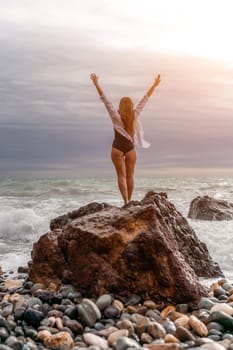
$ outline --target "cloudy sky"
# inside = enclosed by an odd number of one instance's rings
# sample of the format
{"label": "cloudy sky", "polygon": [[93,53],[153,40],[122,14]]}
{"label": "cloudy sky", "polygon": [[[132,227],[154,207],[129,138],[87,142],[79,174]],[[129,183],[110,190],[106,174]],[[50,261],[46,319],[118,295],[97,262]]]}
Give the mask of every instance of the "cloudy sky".
{"label": "cloudy sky", "polygon": [[233,0],[139,0],[120,0],[116,1],[102,0],[39,0],[0,0],[0,45],[1,49],[0,72],[0,177],[35,176],[90,176],[114,173],[109,158],[113,132],[111,122],[89,78],[90,72],[96,72],[107,95],[116,106],[122,95],[131,96],[136,103],[152,84],[155,76],[160,73],[162,82],[151,98],[142,116],[146,139],[152,143],[148,150],[139,150],[138,171],[157,174],[200,173],[206,172],[233,175],[233,136],[233,47],[232,43],[233,25],[232,18]]}

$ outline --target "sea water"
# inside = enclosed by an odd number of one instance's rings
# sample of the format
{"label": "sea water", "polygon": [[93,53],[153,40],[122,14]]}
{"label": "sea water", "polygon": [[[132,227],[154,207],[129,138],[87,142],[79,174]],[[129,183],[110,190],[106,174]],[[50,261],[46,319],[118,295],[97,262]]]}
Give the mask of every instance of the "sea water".
{"label": "sea water", "polygon": [[[119,194],[115,178],[90,178],[86,179],[30,179],[21,180],[14,179],[0,180],[0,265],[4,271],[17,271],[18,266],[25,266],[30,259],[33,245],[41,235],[49,230],[50,220],[58,216],[78,208],[91,202],[106,202],[113,205],[122,206],[123,202]],[[155,177],[138,177],[135,182],[134,200],[141,200],[147,191],[166,192],[169,199],[186,218],[192,198],[205,195],[233,202],[233,178],[199,178],[165,177],[161,178]],[[193,220],[187,219],[201,241],[205,243],[213,259],[218,262],[225,275],[229,280],[233,281],[233,220],[221,222]]]}

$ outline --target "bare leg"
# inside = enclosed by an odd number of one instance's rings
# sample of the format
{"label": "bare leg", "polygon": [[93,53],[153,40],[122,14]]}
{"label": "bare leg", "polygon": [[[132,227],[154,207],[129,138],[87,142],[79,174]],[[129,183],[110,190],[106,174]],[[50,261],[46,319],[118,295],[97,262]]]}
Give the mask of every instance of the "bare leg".
{"label": "bare leg", "polygon": [[134,187],[134,171],[137,157],[135,148],[132,150],[126,153],[125,157],[126,173],[126,178],[128,197],[129,202],[131,199]]}
{"label": "bare leg", "polygon": [[128,201],[128,196],[126,178],[126,171],[124,154],[120,151],[115,148],[112,148],[111,157],[113,163],[115,167],[117,175],[118,186],[121,194],[123,198],[125,204],[127,204],[129,200]]}

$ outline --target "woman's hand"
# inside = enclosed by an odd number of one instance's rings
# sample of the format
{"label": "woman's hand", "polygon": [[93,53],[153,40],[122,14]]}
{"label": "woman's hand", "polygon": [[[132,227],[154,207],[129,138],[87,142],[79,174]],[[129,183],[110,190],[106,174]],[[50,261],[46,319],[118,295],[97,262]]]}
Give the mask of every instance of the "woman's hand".
{"label": "woman's hand", "polygon": [[97,90],[97,91],[101,97],[103,95],[103,91],[98,82],[98,77],[95,73],[91,73],[90,76],[90,78],[93,82]]}
{"label": "woman's hand", "polygon": [[94,84],[97,84],[98,82],[98,77],[95,73],[91,73],[90,75],[90,79],[92,80]]}
{"label": "woman's hand", "polygon": [[161,81],[160,79],[160,75],[159,73],[155,79],[154,83],[154,87],[157,87]]}
{"label": "woman's hand", "polygon": [[160,79],[160,75],[158,74],[154,81],[153,85],[151,86],[147,93],[148,97],[150,97],[154,91],[155,89],[159,84],[161,80]]}

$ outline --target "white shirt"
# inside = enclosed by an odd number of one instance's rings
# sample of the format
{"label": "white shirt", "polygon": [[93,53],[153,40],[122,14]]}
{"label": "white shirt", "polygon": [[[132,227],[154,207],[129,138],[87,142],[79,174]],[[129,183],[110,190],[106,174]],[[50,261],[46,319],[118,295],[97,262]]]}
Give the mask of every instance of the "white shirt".
{"label": "white shirt", "polygon": [[[144,132],[139,116],[147,102],[149,98],[146,94],[139,102],[136,107],[135,112],[135,135],[134,140],[135,145],[136,145],[143,148],[147,148],[151,145],[144,138]],[[115,108],[113,104],[109,101],[105,94],[103,93],[100,97],[104,104],[111,118],[113,125],[114,129],[115,129],[122,135],[128,139],[132,142],[133,142],[132,138],[127,132],[124,128],[124,125],[121,119],[121,117],[119,113]]]}

